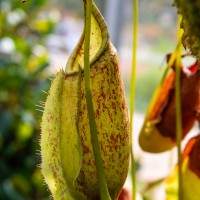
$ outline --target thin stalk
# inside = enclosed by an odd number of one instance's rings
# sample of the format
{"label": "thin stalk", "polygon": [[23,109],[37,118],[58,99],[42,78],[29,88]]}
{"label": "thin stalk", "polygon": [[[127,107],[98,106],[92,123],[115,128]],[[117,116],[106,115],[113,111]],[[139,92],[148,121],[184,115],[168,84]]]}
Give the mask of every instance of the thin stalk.
{"label": "thin stalk", "polygon": [[98,140],[96,124],[93,105],[91,92],[90,77],[90,67],[89,54],[90,40],[91,22],[91,18],[92,0],[85,0],[86,6],[85,28],[85,34],[84,55],[84,72],[85,86],[86,100],[89,119],[90,130],[91,138],[93,149],[96,167],[97,172],[97,176],[99,183],[101,200],[111,200],[108,190],[107,183],[104,171],[102,159],[100,151],[100,146]]}
{"label": "thin stalk", "polygon": [[182,164],[181,149],[182,131],[182,125],[181,104],[180,85],[180,75],[181,57],[182,47],[180,41],[181,41],[182,33],[181,29],[180,28],[181,17],[179,15],[178,20],[178,26],[179,24],[178,31],[178,35],[179,47],[177,52],[176,69],[175,89],[175,96],[176,114],[176,135],[177,145],[178,163],[178,186],[179,186],[178,190],[178,194],[179,200],[183,200],[183,190],[182,171]]}
{"label": "thin stalk", "polygon": [[135,200],[136,198],[136,177],[135,160],[133,146],[133,121],[135,105],[135,96],[136,78],[136,74],[137,56],[137,52],[138,34],[138,0],[134,0],[133,7],[133,43],[132,68],[131,78],[130,93],[130,132],[131,138],[130,136],[131,144],[131,170],[132,188],[132,199]]}

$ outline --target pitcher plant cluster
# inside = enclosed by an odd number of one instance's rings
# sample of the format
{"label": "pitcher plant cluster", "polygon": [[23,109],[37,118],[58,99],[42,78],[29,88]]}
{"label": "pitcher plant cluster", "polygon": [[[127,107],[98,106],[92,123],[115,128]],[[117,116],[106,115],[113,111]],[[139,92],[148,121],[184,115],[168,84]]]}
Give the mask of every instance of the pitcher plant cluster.
{"label": "pitcher plant cluster", "polygon": [[[42,159],[41,168],[44,179],[51,192],[53,199],[58,200],[110,200],[125,199],[125,192],[122,188],[126,179],[131,163],[132,173],[134,177],[134,152],[132,152],[132,116],[130,121],[125,97],[124,88],[122,81],[117,52],[110,39],[107,25],[100,12],[92,0],[83,0],[85,21],[82,36],[67,62],[66,67],[58,72],[52,82],[44,107],[41,126],[41,155]],[[200,24],[200,1],[175,0],[178,14],[183,16],[180,23],[177,46],[173,53],[167,55],[167,67],[162,79],[155,92],[147,110],[145,120],[139,138],[139,144],[145,152],[157,153],[169,150],[178,145],[178,164],[170,175],[165,181],[166,191],[166,200],[182,199],[187,200],[196,200],[200,198],[200,135],[192,137],[182,153],[181,148],[181,141],[188,133],[196,121],[200,124],[200,69],[199,64],[200,34],[199,30]],[[137,43],[137,26],[135,26],[133,64],[133,71],[135,70]],[[182,57],[194,56],[195,62],[190,66],[185,66],[182,62]],[[135,73],[132,73],[132,95],[134,99],[134,87]],[[187,50],[182,54],[182,44]],[[137,15],[134,15],[134,21],[137,25]],[[132,200],[136,198],[133,190]],[[132,185],[136,185],[135,177]],[[130,103],[135,103],[133,98]],[[133,10],[137,12],[137,6]],[[135,0],[135,7],[138,2]]]}

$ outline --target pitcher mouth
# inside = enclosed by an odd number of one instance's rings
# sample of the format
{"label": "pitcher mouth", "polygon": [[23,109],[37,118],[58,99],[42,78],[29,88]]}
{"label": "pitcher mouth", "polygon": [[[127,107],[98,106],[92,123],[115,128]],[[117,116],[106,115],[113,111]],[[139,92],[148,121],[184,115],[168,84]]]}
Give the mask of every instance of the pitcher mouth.
{"label": "pitcher mouth", "polygon": [[[94,3],[92,5],[92,20],[95,20],[97,24],[96,23],[95,27],[91,27],[91,38],[92,42],[91,45],[95,45],[95,47],[91,46],[92,50],[90,54],[90,67],[93,65],[96,60],[98,60],[107,47],[109,42],[109,35],[107,25],[103,17],[98,9]],[[83,49],[85,37],[85,28],[84,26],[82,34],[78,43],[70,56],[66,65],[65,71],[68,75],[69,74],[78,72],[79,68],[84,69],[83,56],[84,52]],[[101,38],[101,40],[97,41],[95,37],[96,34],[99,34],[100,37],[97,39]]]}

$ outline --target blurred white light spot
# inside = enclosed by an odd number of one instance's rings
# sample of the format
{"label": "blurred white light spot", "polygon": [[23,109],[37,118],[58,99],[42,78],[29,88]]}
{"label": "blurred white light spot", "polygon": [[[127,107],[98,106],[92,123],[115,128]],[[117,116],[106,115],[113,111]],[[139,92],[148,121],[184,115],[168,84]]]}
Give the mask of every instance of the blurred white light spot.
{"label": "blurred white light spot", "polygon": [[33,48],[33,52],[36,56],[40,56],[46,53],[46,49],[41,45],[35,45]]}
{"label": "blurred white light spot", "polygon": [[15,45],[12,39],[8,37],[4,37],[4,38],[0,40],[0,52],[6,53],[10,53],[15,49]]}
{"label": "blurred white light spot", "polygon": [[21,9],[16,9],[15,11],[8,13],[7,18],[8,23],[11,25],[15,25],[17,24],[24,19],[26,15],[24,11]]}
{"label": "blurred white light spot", "polygon": [[61,15],[59,11],[58,10],[54,10],[50,12],[49,15],[50,19],[55,22],[59,21],[61,17]]}

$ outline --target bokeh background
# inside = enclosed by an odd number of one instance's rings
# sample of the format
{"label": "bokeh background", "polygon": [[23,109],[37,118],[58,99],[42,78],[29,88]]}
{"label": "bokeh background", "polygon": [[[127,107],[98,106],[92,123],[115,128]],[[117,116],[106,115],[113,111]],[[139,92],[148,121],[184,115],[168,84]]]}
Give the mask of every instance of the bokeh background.
{"label": "bokeh background", "polygon": [[[0,0],[0,199],[5,200],[42,200],[49,199],[50,194],[43,181],[40,171],[40,152],[39,141],[40,135],[41,109],[38,105],[45,100],[46,96],[45,91],[49,91],[50,83],[49,77],[52,77],[60,68],[64,67],[71,52],[75,46],[81,34],[83,26],[83,6],[81,0],[29,0],[25,3],[21,4],[20,0]],[[171,0],[159,1],[161,0],[139,0],[139,25],[137,63],[136,92],[136,107],[134,122],[134,147],[137,163],[137,168],[138,190],[141,194],[141,199],[163,200],[164,196],[164,190],[160,189],[145,191],[148,184],[166,176],[176,160],[171,158],[175,157],[173,152],[163,154],[153,155],[142,152],[138,145],[137,138],[143,121],[146,108],[154,90],[160,79],[165,65],[165,55],[173,50],[176,45],[177,15],[176,10]],[[132,0],[94,0],[105,17],[109,27],[112,40],[118,51],[120,59],[127,100],[129,104],[129,97],[132,49]],[[130,187],[130,180],[127,178],[126,187]]]}

